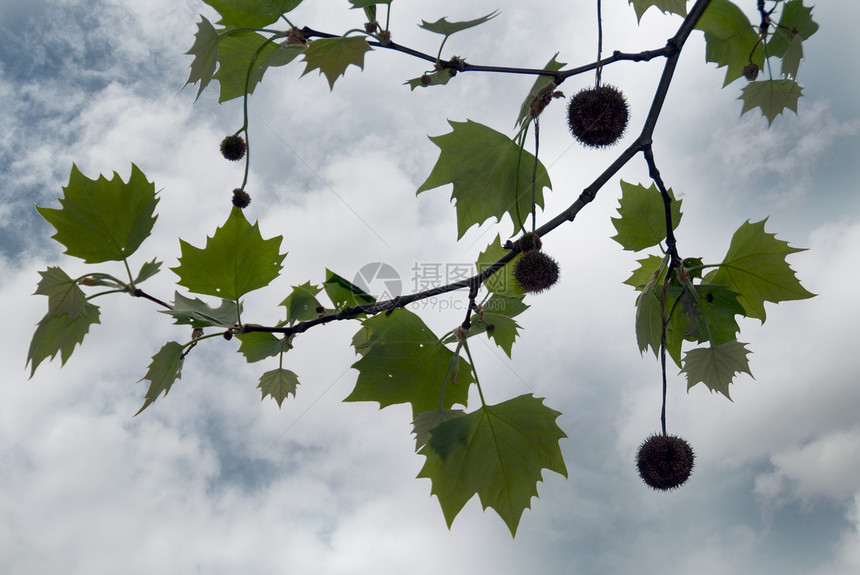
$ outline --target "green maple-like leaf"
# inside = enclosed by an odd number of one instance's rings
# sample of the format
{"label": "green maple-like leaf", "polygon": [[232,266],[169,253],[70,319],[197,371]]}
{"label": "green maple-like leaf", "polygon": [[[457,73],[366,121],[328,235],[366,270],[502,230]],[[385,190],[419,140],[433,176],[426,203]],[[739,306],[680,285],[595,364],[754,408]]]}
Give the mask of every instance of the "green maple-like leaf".
{"label": "green maple-like leaf", "polygon": [[377,401],[381,408],[394,404],[411,403],[414,418],[423,412],[439,408],[443,390],[442,408],[449,408],[455,404],[466,405],[470,385],[474,382],[470,365],[462,358],[457,358],[424,323],[417,315],[400,307],[388,315],[383,314],[364,320],[363,326],[371,330],[361,345],[365,346],[364,356],[351,366],[359,371],[355,387],[345,401]]}
{"label": "green maple-like leaf", "polygon": [[93,304],[85,303],[83,312],[71,318],[66,312],[58,315],[49,312],[39,323],[31,341],[28,352],[27,362],[31,367],[30,377],[32,377],[40,363],[47,358],[53,359],[59,352],[61,356],[61,365],[64,365],[74,351],[76,345],[81,344],[91,325],[99,323],[99,308]]}
{"label": "green maple-like leaf", "polygon": [[[708,342],[712,345],[719,345],[736,339],[739,328],[735,315],[745,316],[745,310],[738,300],[738,294],[721,285],[701,284],[695,286],[688,284],[681,297],[681,301],[675,310],[670,327],[680,338],[701,343]],[[677,348],[680,350],[680,340]]]}
{"label": "green maple-like leaf", "polygon": [[460,21],[450,22],[444,17],[432,23],[422,20],[421,28],[447,37],[455,33],[481,24],[493,18],[498,15],[498,10],[474,20],[464,21]]}
{"label": "green maple-like leaf", "polygon": [[216,230],[215,234],[207,239],[205,249],[197,248],[180,239],[181,255],[179,259],[180,265],[172,269],[180,278],[178,283],[192,292],[236,301],[244,294],[266,286],[279,275],[285,255],[279,253],[282,236],[263,240],[257,223],[250,225],[241,209],[234,207],[224,225]]}
{"label": "green maple-like leaf", "polygon": [[212,24],[205,17],[201,16],[201,21],[197,24],[198,30],[195,34],[195,40],[191,47],[185,54],[194,56],[188,78],[185,85],[199,83],[196,99],[208,85],[215,73],[218,50],[219,34]]}
{"label": "green maple-like leaf", "polygon": [[413,421],[413,433],[416,437],[416,451],[420,450],[431,438],[431,431],[443,423],[467,414],[462,410],[437,409],[419,414]]}
{"label": "green maple-like leaf", "polygon": [[179,292],[175,292],[173,308],[169,310],[160,310],[161,312],[173,317],[176,324],[181,325],[189,325],[195,328],[218,327],[229,328],[238,322],[242,307],[237,305],[235,301],[223,299],[219,308],[213,308],[198,298],[192,299],[182,296]]}
{"label": "green maple-like leaf", "polygon": [[282,15],[292,10],[300,4],[302,0],[204,0],[204,2],[218,11],[221,16],[219,23],[225,26],[256,28],[262,28],[275,22]]}
{"label": "green maple-like leaf", "polygon": [[47,208],[36,206],[37,212],[57,230],[52,237],[66,247],[66,254],[83,259],[87,263],[124,260],[132,254],[150,234],[156,218],[154,212],[157,202],[154,186],[133,163],[128,183],[123,182],[115,171],[111,181],[100,175],[96,181],[87,178],[73,165],[67,186],[63,188],[64,196],[59,199],[62,209]]}
{"label": "green maple-like leaf", "polygon": [[566,436],[555,422],[560,413],[545,406],[540,398],[527,394],[493,406],[486,405],[474,412],[445,422],[430,431],[431,437],[419,453],[427,458],[418,476],[432,481],[432,494],[437,496],[449,528],[460,509],[477,493],[483,508],[491,507],[500,515],[514,536],[524,510],[530,507],[532,497],[538,496],[536,484],[543,479],[541,470],[546,469],[567,477],[567,471],[558,442]]}
{"label": "green maple-like leaf", "polygon": [[758,107],[767,118],[770,125],[777,116],[787,109],[797,112],[797,103],[802,94],[802,87],[794,79],[782,79],[778,80],[767,80],[751,82],[745,86],[739,99],[743,100],[742,114],[754,108]]}
{"label": "green maple-like leaf", "polygon": [[312,286],[309,281],[299,286],[293,286],[293,290],[279,305],[286,308],[286,322],[291,325],[299,321],[306,321],[316,318],[319,314],[318,309],[322,306],[315,296],[320,293],[321,288],[313,285]]}
{"label": "green maple-like leaf", "polygon": [[[498,270],[483,283],[484,287],[495,294],[506,297],[516,297],[524,295],[524,292],[514,278],[513,271],[516,262],[520,255],[518,254],[509,262],[504,265],[502,269]],[[498,234],[494,240],[477,258],[476,265],[478,272],[482,272],[491,266],[508,252],[501,244],[500,236]]]}
{"label": "green maple-like leaf", "polygon": [[303,53],[306,66],[303,76],[316,68],[326,76],[331,90],[338,77],[344,75],[349,65],[355,65],[363,69],[365,53],[371,49],[365,38],[357,36],[319,39],[310,42]]}
{"label": "green maple-like leaf", "polygon": [[[447,134],[430,138],[442,151],[430,175],[417,191],[418,193],[451,183],[453,187],[452,199],[456,200],[458,239],[473,225],[481,223],[494,216],[498,222],[505,213],[511,215],[516,231],[523,228],[532,208],[532,175],[536,158],[505,135],[481,124],[471,121],[455,122],[448,120],[453,130]],[[534,203],[543,208],[543,187],[551,188],[551,183],[547,172],[542,163],[538,162]]]}
{"label": "green maple-like leaf", "polygon": [[748,357],[749,352],[743,343],[733,340],[720,345],[693,349],[687,352],[684,357],[682,372],[687,374],[688,390],[699,382],[703,382],[712,391],[721,393],[730,399],[729,387],[736,373],[746,373],[752,376],[749,367]]}
{"label": "green maple-like leaf", "polygon": [[326,269],[326,277],[323,287],[326,293],[337,311],[342,311],[344,308],[373,303],[377,300],[374,297],[336,273]]}
{"label": "green maple-like leaf", "polygon": [[154,258],[150,262],[146,262],[142,265],[138,274],[133,283],[137,285],[157,274],[160,270],[162,264],[163,263]]}
{"label": "green maple-like leaf", "polygon": [[779,23],[767,43],[767,52],[769,56],[778,57],[784,57],[791,45],[798,38],[802,41],[807,39],[817,31],[820,26],[811,18],[812,7],[804,6],[802,0],[789,0],[783,4],[782,12]]}
{"label": "green maple-like leaf", "polygon": [[262,401],[267,395],[272,397],[277,403],[280,408],[284,400],[290,395],[295,397],[297,387],[299,383],[297,375],[291,371],[283,368],[279,368],[264,373],[261,377],[258,386],[262,393]]}
{"label": "green maple-like leaf", "polygon": [[799,35],[793,37],[786,50],[783,56],[781,72],[783,76],[790,78],[796,78],[800,63],[803,57],[802,39]]}
{"label": "green maple-like leaf", "polygon": [[[523,303],[524,296],[508,297],[497,294],[493,294],[488,301],[484,303],[480,314],[472,314],[471,327],[466,335],[471,338],[476,335],[485,333],[511,358],[512,347],[519,332],[520,326],[513,318],[526,310],[529,306]],[[444,344],[456,342],[456,336],[452,335],[445,339]]]}
{"label": "green maple-like leaf", "polygon": [[[553,76],[538,76],[535,81],[529,93],[521,105],[520,112],[514,127],[517,127],[525,124],[529,121],[531,105],[539,95],[542,95],[548,92],[552,92],[556,87]],[[543,68],[545,70],[557,71],[566,65],[566,63],[556,61],[557,52]]]}
{"label": "green maple-like leaf", "polygon": [[668,264],[668,256],[662,258],[655,255],[651,255],[636,262],[641,266],[632,273],[631,277],[624,281],[623,283],[634,287],[637,291],[641,291],[654,277],[660,267]]}
{"label": "green maple-like leaf", "polygon": [[[621,181],[622,195],[618,212],[621,218],[611,218],[617,234],[611,238],[621,244],[625,250],[638,251],[658,244],[666,238],[666,220],[664,203],[660,192],[653,183],[650,188]],[[672,224],[676,230],[682,216],[681,209],[682,200],[675,200],[671,187],[667,192],[672,200],[671,206]]]}
{"label": "green maple-like leaf", "polygon": [[[276,44],[260,34],[250,31],[235,31],[221,36],[217,52],[219,66],[213,77],[220,82],[219,102],[225,102],[245,95],[247,81],[247,93],[252,94],[256,86],[262,79],[264,73],[270,67],[285,65],[303,52],[304,46],[296,45]],[[248,77],[249,66],[252,71]],[[259,49],[259,54],[253,58]]]}
{"label": "green maple-like leaf", "polygon": [[288,338],[281,338],[271,333],[261,332],[248,332],[250,333],[237,334],[236,337],[241,343],[240,347],[238,351],[244,355],[247,362],[252,363],[260,361],[267,358],[276,356],[281,353],[288,351],[291,347],[292,336]]}
{"label": "green maple-like leaf", "polygon": [[408,80],[405,84],[409,85],[411,91],[418,87],[427,87],[447,84],[453,76],[452,70],[446,69],[423,75],[420,77]]}
{"label": "green maple-like leaf", "polygon": [[638,22],[641,22],[641,17],[648,8],[655,6],[664,13],[671,13],[686,16],[687,12],[686,6],[687,0],[628,0],[629,4],[632,4],[636,13]]}
{"label": "green maple-like leaf", "polygon": [[727,66],[724,86],[743,76],[743,68],[749,64],[750,60],[761,68],[763,67],[763,53],[758,36],[747,17],[739,7],[729,0],[712,0],[697,24],[695,28],[704,31],[706,43],[706,61],[716,63],[718,68]]}
{"label": "green maple-like leaf", "polygon": [[[663,315],[661,303],[665,269],[658,276],[654,277],[644,288],[636,300],[636,306],[635,329],[640,353],[644,353],[650,346],[656,356],[661,345],[662,337],[662,319]],[[667,301],[667,307],[671,304]]]}
{"label": "green maple-like leaf", "polygon": [[59,267],[51,266],[44,271],[39,272],[41,278],[33,295],[44,295],[48,297],[48,316],[59,315],[66,315],[67,321],[71,321],[85,313],[87,303],[85,294],[78,285],[76,281],[71,278]]}
{"label": "green maple-like leaf", "polygon": [[150,384],[145,396],[144,404],[135,415],[139,414],[159,398],[162,392],[166,396],[175,381],[181,378],[181,370],[184,359],[182,355],[184,348],[181,344],[171,341],[164,345],[153,357],[146,374],[140,381],[149,380]]}
{"label": "green maple-like leaf", "polygon": [[766,316],[764,305],[765,301],[776,303],[781,301],[805,299],[815,296],[801,285],[794,272],[786,261],[788,255],[806,250],[790,247],[786,241],[777,240],[775,235],[764,232],[766,219],[755,223],[745,222],[734,234],[727,254],[717,270],[706,278],[709,283],[725,285],[729,289],[739,294],[738,299],[743,306],[747,316],[759,319],[764,323]]}

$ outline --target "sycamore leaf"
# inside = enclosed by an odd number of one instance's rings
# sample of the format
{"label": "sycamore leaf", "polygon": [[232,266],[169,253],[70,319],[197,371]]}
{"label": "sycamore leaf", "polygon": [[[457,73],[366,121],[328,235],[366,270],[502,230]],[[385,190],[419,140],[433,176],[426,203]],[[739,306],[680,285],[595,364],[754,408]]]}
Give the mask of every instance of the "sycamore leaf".
{"label": "sycamore leaf", "polygon": [[641,22],[641,17],[648,8],[655,6],[664,13],[671,13],[686,16],[687,12],[686,6],[687,0],[628,0],[629,4],[632,4],[636,13],[638,22]]}
{"label": "sycamore leaf", "polygon": [[362,325],[372,331],[364,356],[351,366],[360,372],[354,389],[344,401],[377,401],[381,408],[394,404],[407,403],[411,404],[414,419],[422,412],[442,407],[449,408],[455,404],[467,405],[469,385],[474,382],[470,365],[462,358],[457,358],[424,323],[417,315],[403,308],[397,308],[390,315],[382,314],[365,320]]}
{"label": "sycamore leaf", "polygon": [[219,23],[225,26],[256,28],[262,28],[275,22],[282,15],[292,10],[300,4],[302,0],[204,0],[204,2],[214,8],[221,16]]}
{"label": "sycamore leaf", "polygon": [[347,37],[327,38],[315,40],[309,43],[303,54],[306,67],[303,76],[315,69],[319,69],[321,74],[325,75],[332,91],[334,84],[338,77],[344,75],[349,65],[355,65],[363,69],[365,53],[371,49],[365,38],[361,36]]}
{"label": "sycamore leaf", "polygon": [[205,249],[197,248],[180,239],[181,254],[178,267],[171,268],[180,278],[177,283],[192,292],[236,301],[244,294],[266,286],[279,275],[285,255],[279,253],[282,236],[263,240],[257,223],[251,226],[240,209],[234,207],[224,225],[216,230],[215,234],[207,239]]}
{"label": "sycamore leaf", "polygon": [[39,323],[31,341],[28,352],[27,362],[31,367],[30,377],[32,377],[40,363],[47,358],[53,359],[59,352],[61,356],[61,365],[64,365],[74,351],[76,345],[81,344],[91,325],[99,323],[99,307],[86,302],[82,313],[72,318],[65,313],[59,315],[48,313]]}
{"label": "sycamore leaf", "polygon": [[[488,301],[483,304],[481,314],[472,314],[471,327],[466,335],[470,338],[476,335],[484,333],[506,352],[509,358],[511,357],[512,347],[519,332],[520,326],[513,318],[530,307],[523,303],[524,296],[509,297],[493,294]],[[456,341],[456,335],[450,335],[442,342],[448,344]]]}
{"label": "sycamore leaf", "polygon": [[67,275],[60,267],[50,266],[46,270],[38,272],[42,276],[33,295],[44,295],[48,297],[48,316],[59,315],[66,315],[66,320],[70,321],[84,314],[87,303],[85,294],[74,280]]}
{"label": "sycamore leaf", "polygon": [[[519,254],[497,271],[484,282],[484,287],[495,294],[506,297],[516,297],[524,295],[524,292],[515,279],[513,273],[514,265],[520,256]],[[482,272],[491,266],[508,252],[501,243],[498,233],[494,241],[477,257],[476,266],[478,273]]]}
{"label": "sycamore leaf", "polygon": [[140,381],[149,380],[150,384],[145,396],[144,404],[135,415],[139,414],[156,400],[162,393],[166,396],[175,381],[181,378],[181,370],[184,359],[182,355],[184,346],[176,342],[171,341],[164,345],[153,357],[146,374]]}
{"label": "sycamore leaf", "polygon": [[279,368],[264,373],[261,377],[258,386],[262,393],[261,402],[267,395],[272,397],[277,403],[280,408],[284,400],[290,395],[295,397],[297,387],[299,383],[297,375],[291,371],[283,368]]}
{"label": "sycamore leaf", "polygon": [[[535,163],[535,157],[503,134],[476,122],[454,122],[449,120],[453,132],[429,139],[440,148],[440,156],[430,175],[417,191],[418,193],[451,183],[453,187],[452,198],[456,201],[458,240],[473,225],[482,223],[491,217],[496,217],[497,221],[506,213],[511,216],[516,231],[523,228],[532,208],[532,174]],[[547,171],[541,162],[537,162],[535,201],[538,206],[543,207],[543,187],[552,188]]]}
{"label": "sycamore leaf", "polygon": [[150,262],[146,262],[142,265],[138,274],[133,283],[136,285],[141,283],[158,273],[163,262],[158,261],[154,258]]}
{"label": "sycamore leaf", "polygon": [[802,0],[789,0],[783,4],[782,12],[779,23],[767,43],[767,52],[769,56],[784,57],[791,44],[798,38],[802,41],[807,39],[818,30],[819,25],[813,21],[811,15],[812,7],[804,6]]}
{"label": "sycamore leaf", "polygon": [[769,126],[777,116],[787,108],[797,113],[797,103],[802,94],[802,89],[798,83],[792,79],[782,79],[778,80],[767,80],[751,82],[744,87],[739,98],[744,101],[742,114],[758,106],[768,120]]}
{"label": "sycamore leaf", "polygon": [[791,40],[783,56],[781,72],[784,77],[791,78],[796,78],[800,63],[803,57],[803,50],[802,46],[803,42],[800,36],[796,34]]}
{"label": "sycamore leaf", "polygon": [[651,255],[636,262],[641,266],[632,273],[631,277],[622,283],[632,286],[638,291],[642,291],[645,286],[655,277],[660,267],[668,265],[668,256],[662,258],[655,255]]}
{"label": "sycamore leaf", "polygon": [[205,17],[201,16],[201,21],[197,24],[198,30],[195,34],[195,41],[186,54],[194,57],[190,66],[191,70],[185,85],[199,83],[196,100],[212,79],[215,72],[217,58],[219,35],[215,28]]}
{"label": "sycamore leaf", "polygon": [[279,305],[286,308],[286,322],[291,325],[299,321],[305,321],[319,317],[318,308],[322,306],[315,296],[320,293],[321,288],[313,285],[312,286],[309,281],[299,286],[293,286],[293,290]]}
{"label": "sycamore leaf", "polygon": [[687,374],[688,390],[699,382],[703,382],[710,390],[721,393],[730,399],[729,386],[736,373],[746,373],[752,377],[749,367],[748,356],[749,352],[743,343],[733,340],[720,345],[693,349],[687,352],[684,357],[682,372]]}
{"label": "sycamore leaf", "polygon": [[[644,353],[650,346],[656,357],[661,346],[662,334],[662,311],[661,300],[663,285],[663,277],[665,277],[665,268],[660,275],[646,285],[636,300],[635,330],[640,353]],[[667,308],[669,304],[667,299]]]}
{"label": "sycamore leaf", "polygon": [[[708,342],[712,345],[719,345],[735,339],[740,329],[735,316],[738,315],[745,316],[745,310],[738,300],[738,294],[721,285],[701,284],[695,286],[688,284],[673,315],[670,329],[683,339],[699,342]],[[695,290],[695,294],[689,290]]]}
{"label": "sycamore leaf", "polygon": [[426,87],[447,84],[453,76],[452,70],[446,69],[422,75],[421,77],[411,79],[403,84],[409,84],[411,92],[418,87]]}
{"label": "sycamore leaf", "polygon": [[380,4],[390,5],[392,0],[349,0],[351,5],[350,9],[362,8],[366,8]]}
{"label": "sycamore leaf", "polygon": [[327,269],[326,270],[326,277],[323,287],[326,293],[337,311],[341,311],[345,308],[365,304],[373,303],[377,300],[371,295],[339,275]]}
{"label": "sycamore leaf", "polygon": [[431,430],[437,427],[441,424],[452,419],[466,415],[463,410],[438,409],[430,411],[422,412],[413,421],[413,434],[415,435],[416,445],[416,452],[427,443],[431,437]]}
{"label": "sycamore leaf", "polygon": [[62,209],[47,208],[36,206],[36,211],[58,231],[51,237],[66,247],[66,254],[83,259],[87,263],[99,263],[107,261],[120,261],[130,256],[150,234],[156,218],[154,211],[158,200],[155,195],[154,186],[133,163],[129,183],[124,183],[115,171],[111,181],[100,175],[96,181],[87,178],[73,165],[67,186],[63,188],[64,197],[59,199]]}
{"label": "sycamore leaf", "polygon": [[724,86],[743,76],[743,68],[750,63],[750,59],[761,68],[763,67],[763,51],[759,42],[759,37],[747,17],[739,7],[729,0],[712,0],[697,24],[695,28],[704,31],[706,43],[706,61],[716,63],[718,68],[727,66]]}
{"label": "sycamore leaf", "polygon": [[[539,95],[555,89],[554,76],[537,76],[537,77],[529,93],[521,105],[520,112],[514,127],[517,127],[526,124],[530,118],[531,105]],[[557,52],[543,68],[545,70],[557,71],[566,65],[566,63],[556,61]]]}
{"label": "sycamore leaf", "polygon": [[527,394],[493,406],[485,405],[472,413],[451,419],[430,430],[431,437],[419,453],[427,458],[417,477],[430,479],[432,483],[431,493],[437,496],[449,528],[462,507],[477,493],[483,508],[492,507],[500,516],[514,536],[524,510],[530,507],[532,497],[538,496],[536,484],[543,479],[542,472],[544,468],[567,477],[567,471],[559,445],[559,440],[567,436],[555,423],[560,413],[545,406],[540,398]]}
{"label": "sycamore leaf", "polygon": [[[654,183],[650,188],[621,181],[622,195],[618,212],[621,218],[611,218],[617,234],[611,238],[620,244],[625,250],[638,251],[656,245],[667,237],[665,209],[662,196]],[[676,200],[671,188],[667,190],[672,201],[671,205],[672,225],[676,230],[682,216],[681,209],[682,200]]]}
{"label": "sycamore leaf", "polygon": [[235,301],[222,299],[219,308],[213,308],[198,298],[192,299],[182,296],[179,292],[175,292],[173,308],[169,310],[158,310],[162,313],[172,316],[176,325],[190,325],[194,328],[218,327],[229,328],[237,323],[242,309],[241,303],[238,307]]}
{"label": "sycamore leaf", "polygon": [[240,340],[241,344],[238,351],[244,355],[247,363],[252,363],[260,361],[267,358],[276,356],[281,353],[288,351],[291,347],[292,336],[286,339],[276,336],[275,334],[263,332],[250,332],[235,335],[235,337]]}
{"label": "sycamore leaf", "polygon": [[[269,67],[286,65],[304,50],[304,46],[279,44],[272,42],[267,43],[267,38],[255,32],[249,31],[235,31],[221,36],[217,53],[219,66],[213,77],[220,82],[219,102],[223,103],[232,99],[245,96],[245,88],[247,80],[247,93],[252,94],[256,86],[262,79],[264,73]],[[248,71],[257,50],[261,50],[255,59],[249,78]]]}
{"label": "sycamore leaf", "polygon": [[729,289],[740,294],[738,298],[748,317],[756,318],[764,322],[766,317],[764,301],[775,302],[804,299],[815,296],[801,285],[794,272],[785,260],[788,255],[806,250],[790,247],[786,241],[777,240],[775,235],[764,232],[766,219],[755,223],[745,222],[734,234],[727,254],[717,270],[706,278],[709,283],[725,285]]}
{"label": "sycamore leaf", "polygon": [[455,33],[481,24],[493,18],[498,15],[498,10],[476,19],[465,21],[448,22],[446,18],[444,17],[432,23],[422,20],[421,28],[447,37]]}

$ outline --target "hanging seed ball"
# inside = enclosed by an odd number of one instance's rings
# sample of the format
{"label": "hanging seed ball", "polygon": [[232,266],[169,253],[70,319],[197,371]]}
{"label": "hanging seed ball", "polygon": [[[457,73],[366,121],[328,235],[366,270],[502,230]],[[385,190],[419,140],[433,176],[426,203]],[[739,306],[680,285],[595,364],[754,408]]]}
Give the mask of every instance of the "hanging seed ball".
{"label": "hanging seed ball", "polygon": [[742,72],[744,76],[747,80],[751,82],[755,80],[758,75],[759,69],[758,65],[754,63],[750,63],[743,68]]}
{"label": "hanging seed ball", "polygon": [[246,152],[246,143],[242,137],[237,135],[229,135],[223,139],[220,145],[220,149],[223,156],[230,161],[237,161],[242,159]]}
{"label": "hanging seed ball", "polygon": [[570,129],[575,138],[585,146],[600,148],[612,145],[622,136],[626,128],[629,114],[626,100],[621,92],[615,87],[604,85],[599,87],[582,90],[571,99],[568,108],[568,120]]}
{"label": "hanging seed ball", "polygon": [[676,436],[655,434],[647,438],[638,451],[637,460],[637,466],[640,476],[646,484],[654,489],[666,491],[679,487],[690,477],[694,463],[694,454],[690,445],[683,439]]}
{"label": "hanging seed ball", "polygon": [[530,293],[539,293],[548,289],[556,283],[559,277],[559,271],[558,266],[554,259],[539,251],[534,250],[523,253],[517,261],[514,268],[514,278],[523,290]]}
{"label": "hanging seed ball", "polygon": [[526,232],[519,238],[517,242],[521,252],[526,252],[536,250],[540,250],[542,243],[539,236],[531,232]]}
{"label": "hanging seed ball", "polygon": [[249,194],[244,190],[240,188],[235,188],[233,192],[232,202],[235,207],[242,209],[246,208],[250,203],[251,199]]}

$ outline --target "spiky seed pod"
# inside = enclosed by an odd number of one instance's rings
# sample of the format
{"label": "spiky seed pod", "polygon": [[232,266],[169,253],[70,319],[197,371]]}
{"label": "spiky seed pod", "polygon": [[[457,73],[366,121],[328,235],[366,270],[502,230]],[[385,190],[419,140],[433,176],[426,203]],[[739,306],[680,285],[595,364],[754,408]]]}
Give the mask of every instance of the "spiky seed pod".
{"label": "spiky seed pod", "polygon": [[532,293],[539,293],[548,289],[557,282],[559,275],[559,268],[554,259],[539,251],[533,250],[522,254],[515,264],[514,269],[514,278],[524,291]]}
{"label": "spiky seed pod", "polygon": [[594,88],[583,89],[571,99],[568,108],[568,120],[570,129],[575,138],[584,145],[596,148],[600,148],[612,145],[622,136],[626,128],[629,114],[626,100],[621,92],[615,87],[605,85]]}
{"label": "spiky seed pod", "polygon": [[240,188],[235,188],[233,192],[232,202],[235,207],[242,209],[246,208],[250,203],[251,199],[249,194],[244,190]]}
{"label": "spiky seed pod", "polygon": [[654,489],[666,491],[679,487],[688,479],[692,471],[695,457],[691,446],[682,438],[670,435],[655,434],[648,437],[639,448],[637,459],[637,466],[640,476],[647,485]]}
{"label": "spiky seed pod", "polygon": [[744,67],[742,72],[745,78],[750,82],[754,81],[757,77],[759,70],[758,64],[751,63]]}
{"label": "spiky seed pod", "polygon": [[521,252],[537,250],[541,250],[542,243],[539,236],[531,232],[525,232],[518,240],[518,245]]}
{"label": "spiky seed pod", "polygon": [[241,160],[244,156],[247,148],[245,140],[240,135],[229,135],[223,139],[220,145],[220,149],[223,156],[227,159],[233,161]]}

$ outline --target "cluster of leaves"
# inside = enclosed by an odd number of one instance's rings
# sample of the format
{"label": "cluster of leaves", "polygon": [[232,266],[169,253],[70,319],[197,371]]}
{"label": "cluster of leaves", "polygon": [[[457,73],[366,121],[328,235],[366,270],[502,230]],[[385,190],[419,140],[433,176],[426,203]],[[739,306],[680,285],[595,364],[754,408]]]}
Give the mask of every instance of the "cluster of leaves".
{"label": "cluster of leaves", "polygon": [[[346,401],[374,401],[382,407],[407,403],[411,408],[417,451],[427,459],[418,477],[429,478],[449,525],[474,494],[502,517],[513,535],[545,469],[567,476],[558,440],[566,436],[555,421],[561,415],[530,394],[487,405],[469,350],[469,338],[484,334],[510,356],[520,328],[516,318],[528,308],[511,271],[520,255],[516,244],[497,237],[476,259],[476,276],[455,284],[383,302],[326,268],[324,282],[295,285],[282,301],[284,319],[272,325],[249,324],[243,317],[243,297],[270,284],[282,271],[281,236],[265,238],[236,206],[201,248],[180,239],[179,265],[171,269],[187,293],[212,298],[208,302],[176,291],[170,304],[146,293],[138,286],[160,271],[161,261],[145,262],[134,276],[129,259],[152,231],[158,199],[153,185],[134,164],[129,180],[88,179],[74,166],[59,209],[36,208],[56,230],[54,237],[71,255],[91,264],[122,261],[128,278],[122,280],[101,270],[73,279],[56,266],[42,272],[36,294],[48,296],[48,311],[36,329],[28,354],[31,376],[44,360],[60,354],[63,364],[101,317],[93,299],[111,293],[124,293],[156,303],[178,325],[192,329],[187,342],[168,341],[154,356],[143,379],[149,383],[139,414],[180,380],[184,358],[202,341],[216,337],[239,342],[237,350],[249,364],[278,358],[278,367],[264,372],[257,383],[263,398],[272,397],[279,405],[298,390],[299,377],[283,365],[294,338],[316,325],[349,319],[361,323],[351,342],[357,355],[357,381]],[[764,221],[740,227],[723,262],[712,266],[692,257],[675,267],[670,256],[648,256],[627,282],[641,291],[637,303],[636,335],[641,349],[665,349],[688,376],[688,386],[700,382],[726,395],[734,373],[749,371],[744,344],[737,342],[737,315],[765,319],[763,303],[808,297],[784,259],[795,250],[764,231]],[[221,15],[215,26],[202,16],[189,53],[193,58],[187,84],[198,84],[197,98],[213,79],[220,85],[219,102],[244,98],[244,131],[247,138],[248,98],[269,68],[283,66],[302,56],[306,74],[317,69],[332,87],[351,65],[362,69],[365,55],[375,48],[393,49],[432,63],[433,68],[406,83],[413,89],[445,85],[458,73],[478,69],[461,58],[440,59],[448,36],[490,21],[496,12],[469,21],[423,21],[419,28],[443,37],[435,58],[392,43],[388,22],[377,22],[377,7],[391,10],[391,0],[349,0],[367,16],[363,27],[338,36],[294,26],[287,16],[302,0],[204,0]],[[512,137],[474,121],[450,122],[451,132],[430,139],[441,150],[437,162],[417,193],[451,185],[459,239],[473,226],[509,216],[517,234],[552,187],[547,169],[525,146],[527,131],[564,79],[602,64],[567,71],[555,54],[543,68],[518,71],[537,77],[521,106]],[[698,1],[680,30],[695,23],[705,32],[709,60],[728,67],[726,84],[738,78],[749,64],[763,65],[768,58],[781,58],[786,79],[752,82],[744,91],[745,109],[759,105],[770,121],[787,106],[762,93],[781,89],[769,82],[794,82],[801,43],[816,29],[800,0],[783,1],[779,25],[760,7],[763,23],[756,31],[729,0]],[[624,184],[616,239],[626,249],[637,251],[655,246],[668,236],[664,198],[656,189]],[[469,310],[463,323],[439,337],[406,304],[454,289],[468,289]],[[686,16],[684,0],[631,0],[639,17],[651,6]],[[613,166],[619,166],[641,151],[650,151],[650,132],[644,133]],[[541,235],[574,218],[569,210],[540,228]],[[630,56],[631,61],[674,54],[670,48]],[[608,178],[588,187],[576,209],[588,202]],[[475,385],[481,406],[467,413],[467,400]],[[680,202],[672,201],[668,219],[676,226],[680,219]],[[706,345],[681,352],[684,341]],[[652,108],[651,130],[660,110]],[[288,28],[270,29],[281,19]],[[107,288],[87,295],[83,288]]]}

